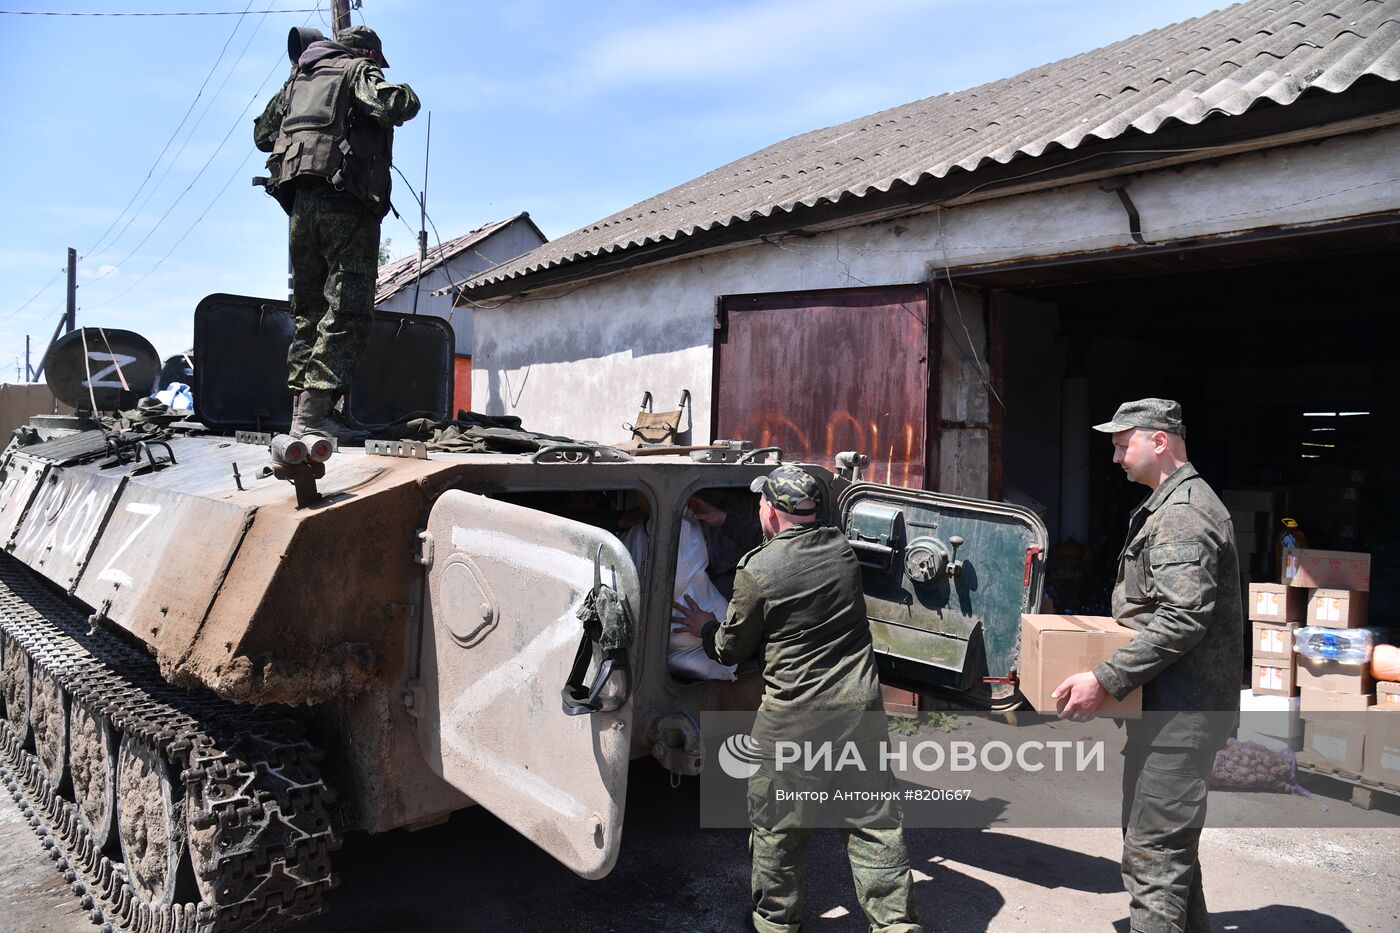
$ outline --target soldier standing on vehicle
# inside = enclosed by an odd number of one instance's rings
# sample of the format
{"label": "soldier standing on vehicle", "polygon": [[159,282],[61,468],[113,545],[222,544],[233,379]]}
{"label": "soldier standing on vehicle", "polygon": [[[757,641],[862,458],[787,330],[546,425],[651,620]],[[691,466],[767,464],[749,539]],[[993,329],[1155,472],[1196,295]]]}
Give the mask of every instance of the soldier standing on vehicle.
{"label": "soldier standing on vehicle", "polygon": [[[767,477],[756,478],[751,489],[762,495],[758,515],[766,541],[739,561],[728,616],[722,623],[690,602],[676,605],[675,622],[703,640],[707,655],[723,664],[739,664],[763,648],[765,690],[758,715],[844,713],[873,723],[872,713],[883,722],[883,709],[858,562],[841,530],[816,521],[821,488],[813,477],[795,466],[780,466]],[[847,848],[858,896],[873,929],[882,933],[920,932],[912,902],[912,875],[897,811],[892,820],[847,829]],[[802,874],[811,828],[768,819],[751,808],[753,926],[761,933],[792,933],[802,922]]]}
{"label": "soldier standing on vehicle", "polygon": [[1143,719],[1128,721],[1124,760],[1122,819],[1124,842],[1122,866],[1133,931],[1204,933],[1210,929],[1199,864],[1199,843],[1214,756],[1232,731],[1242,666],[1243,615],[1235,537],[1228,510],[1187,459],[1180,405],[1172,400],[1150,398],[1121,405],[1111,421],[1093,427],[1112,436],[1115,460],[1131,480],[1154,490],[1132,514],[1112,596],[1113,617],[1139,632],[1132,641],[1094,669],[1070,676],[1052,694],[1068,697],[1060,716],[1077,722],[1092,719],[1106,696],[1120,698],[1141,687]]}
{"label": "soldier standing on vehicle", "polygon": [[350,427],[334,406],[343,394],[370,335],[378,260],[380,222],[389,208],[393,129],[418,114],[421,102],[409,86],[387,83],[382,70],[388,67],[378,35],[366,26],[354,26],[337,32],[335,39],[310,42],[297,60],[293,73],[255,122],[254,139],[258,149],[269,153],[270,177],[260,180],[288,213],[295,329],[288,357],[288,385],[295,395],[291,435],[322,434],[347,442],[367,435]]}

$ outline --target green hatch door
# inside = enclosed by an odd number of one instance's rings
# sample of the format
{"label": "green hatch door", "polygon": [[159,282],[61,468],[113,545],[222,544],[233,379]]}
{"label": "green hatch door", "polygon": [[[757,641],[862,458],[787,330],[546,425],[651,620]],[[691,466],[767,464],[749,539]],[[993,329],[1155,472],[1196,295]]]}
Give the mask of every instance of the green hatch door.
{"label": "green hatch door", "polygon": [[1018,667],[1020,615],[1040,605],[1047,531],[1038,517],[1024,507],[900,487],[858,483],[845,490],[838,502],[840,523],[861,562],[873,639],[882,672],[901,681],[957,691],[979,705],[1002,705],[1014,695],[1012,685],[987,681],[983,678],[1005,678]]}
{"label": "green hatch door", "polygon": [[[433,506],[424,540],[428,590],[415,704],[421,750],[436,773],[578,874],[592,879],[608,874],[617,856],[624,814],[633,709],[624,675],[599,678],[598,649],[586,673],[587,685],[602,680],[600,711],[566,713],[561,695],[579,651],[583,629],[577,612],[597,581],[621,595],[635,621],[640,588],[630,556],[618,539],[594,526],[453,489]],[[633,653],[631,676],[640,676]]]}

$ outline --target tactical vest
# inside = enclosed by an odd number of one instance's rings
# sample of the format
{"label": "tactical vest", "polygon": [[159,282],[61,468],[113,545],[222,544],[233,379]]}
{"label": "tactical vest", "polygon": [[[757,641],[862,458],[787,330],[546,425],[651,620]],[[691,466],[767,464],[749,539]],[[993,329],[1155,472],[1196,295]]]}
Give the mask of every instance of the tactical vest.
{"label": "tactical vest", "polygon": [[392,128],[385,128],[354,109],[351,79],[359,59],[350,55],[319,60],[308,70],[298,70],[290,82],[282,122],[268,164],[270,179],[268,190],[290,214],[296,179],[304,175],[318,176],[359,199],[381,218],[389,208]]}

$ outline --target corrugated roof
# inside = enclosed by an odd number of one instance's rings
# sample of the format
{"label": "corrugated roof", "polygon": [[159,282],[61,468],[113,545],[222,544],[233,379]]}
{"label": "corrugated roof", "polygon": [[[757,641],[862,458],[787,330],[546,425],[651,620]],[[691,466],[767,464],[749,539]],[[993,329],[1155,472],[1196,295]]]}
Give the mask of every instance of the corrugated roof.
{"label": "corrugated roof", "polygon": [[1400,0],[1251,0],[966,91],[935,96],[783,141],[571,233],[471,279],[469,288],[523,277],[537,271],[795,209],[889,190],[897,181],[911,185],[947,174],[1116,138],[1134,129],[1149,134],[1169,123],[1196,124],[1213,115],[1240,115],[1264,99],[1286,106],[1312,87],[1339,94],[1365,75],[1400,81]]}
{"label": "corrugated roof", "polygon": [[[422,268],[422,275],[425,281],[433,270],[476,245],[515,221],[523,219],[529,221],[529,212],[520,212],[514,216],[488,224],[428,249]],[[413,254],[379,267],[376,285],[375,303],[382,302],[404,288],[412,285],[419,272],[417,255]],[[541,232],[540,239],[546,239]]]}

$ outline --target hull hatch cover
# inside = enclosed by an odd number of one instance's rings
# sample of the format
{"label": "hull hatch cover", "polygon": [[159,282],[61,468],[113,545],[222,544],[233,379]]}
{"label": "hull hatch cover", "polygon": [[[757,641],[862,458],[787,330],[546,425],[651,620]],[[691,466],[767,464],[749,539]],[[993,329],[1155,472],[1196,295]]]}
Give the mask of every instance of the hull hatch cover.
{"label": "hull hatch cover", "polygon": [[[616,860],[624,811],[633,709],[630,700],[614,711],[566,716],[560,699],[584,631],[577,612],[594,585],[596,558],[603,583],[621,593],[636,620],[639,588],[635,567],[620,540],[598,528],[535,510],[459,491],[449,491],[433,506],[428,529],[431,553],[417,698],[420,746],[433,770],[579,875],[595,879],[608,873]],[[613,678],[608,689],[618,689],[622,678]]]}
{"label": "hull hatch cover", "polygon": [[[859,483],[844,491],[839,503],[839,521],[864,569],[864,586],[875,649],[883,671],[902,680],[958,692],[977,705],[1003,705],[1014,697],[1014,688],[1004,680],[1018,665],[1020,616],[1040,606],[1047,531],[1035,513],[1020,506],[878,484]],[[1001,678],[1003,683],[987,685],[983,678]]]}

